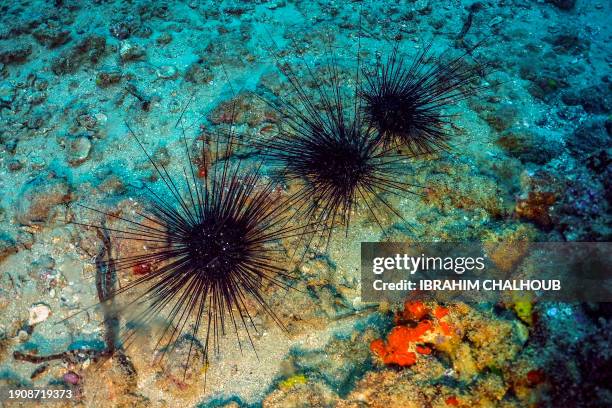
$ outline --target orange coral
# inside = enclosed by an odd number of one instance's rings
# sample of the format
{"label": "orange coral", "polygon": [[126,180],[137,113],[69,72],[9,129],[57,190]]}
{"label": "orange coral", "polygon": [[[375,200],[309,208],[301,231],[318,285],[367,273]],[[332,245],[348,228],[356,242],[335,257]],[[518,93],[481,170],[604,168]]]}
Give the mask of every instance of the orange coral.
{"label": "orange coral", "polygon": [[453,327],[449,323],[441,321],[440,323],[439,321],[439,326],[443,334],[447,336],[452,336],[453,332]]}
{"label": "orange coral", "polygon": [[432,352],[431,348],[424,346],[417,345],[416,347],[416,351],[420,354],[428,355]]}
{"label": "orange coral", "polygon": [[[370,343],[370,350],[386,364],[394,364],[405,367],[415,364],[417,360],[417,354],[428,355],[432,353],[432,349],[429,344],[437,335],[452,336],[452,328],[448,323],[438,320],[445,317],[450,312],[442,306],[435,309],[433,315],[434,319],[425,318],[431,313],[422,301],[407,301],[404,305],[404,310],[398,313],[396,317],[396,325],[388,335],[386,341],[378,339]],[[415,326],[403,324],[406,320],[417,322]]]}
{"label": "orange coral", "polygon": [[[410,366],[416,363],[416,353],[411,351],[413,343],[415,343],[423,341],[422,336],[432,329],[432,323],[427,320],[418,323],[416,327],[412,328],[405,326],[397,326],[392,329],[387,338],[386,343],[379,339],[374,341],[370,344],[370,348],[373,353],[382,359],[385,364],[396,364],[403,367]],[[418,346],[415,351],[420,352]],[[420,353],[424,355],[429,353]]]}
{"label": "orange coral", "polygon": [[459,404],[459,402],[456,396],[449,396],[445,401],[446,404],[452,406],[458,406]]}
{"label": "orange coral", "polygon": [[404,319],[413,320],[419,321],[429,313],[429,311],[422,301],[406,301],[404,305],[404,310],[402,314]]}
{"label": "orange coral", "polygon": [[370,347],[371,352],[375,354],[375,355],[382,356],[386,354],[386,347],[384,342],[382,339],[378,339],[371,342]]}
{"label": "orange coral", "polygon": [[448,315],[449,311],[448,308],[442,306],[438,306],[434,311],[434,315],[437,319],[441,319],[447,315]]}

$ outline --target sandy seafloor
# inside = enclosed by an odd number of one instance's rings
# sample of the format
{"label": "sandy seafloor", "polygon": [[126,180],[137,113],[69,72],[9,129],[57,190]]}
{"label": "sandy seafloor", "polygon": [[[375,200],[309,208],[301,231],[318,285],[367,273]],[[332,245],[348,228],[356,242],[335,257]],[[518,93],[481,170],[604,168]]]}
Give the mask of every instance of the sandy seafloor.
{"label": "sandy seafloor", "polygon": [[[606,0],[406,1],[84,1],[2,1],[0,13],[0,383],[12,387],[68,386],[78,397],[49,405],[180,407],[185,406],[349,407],[612,406],[610,306],[605,304],[517,303],[448,306],[457,339],[405,368],[387,366],[369,350],[371,341],[384,338],[393,326],[393,305],[368,305],[360,301],[359,252],[360,241],[609,241],[612,173],[610,169],[611,5]],[[76,352],[41,364],[15,360],[14,351],[46,356],[71,350],[104,348],[105,332],[100,310],[93,309],[69,320],[63,320],[97,301],[94,258],[103,244],[94,230],[65,223],[67,219],[96,223],[101,219],[76,203],[128,215],[140,206],[144,183],[152,183],[153,169],[126,130],[127,121],[156,159],[166,161],[170,172],[181,174],[185,156],[175,124],[183,111],[189,140],[196,139],[199,125],[214,126],[223,115],[224,103],[238,94],[240,130],[256,138],[270,134],[270,110],[248,92],[287,91],[286,81],[274,66],[273,43],[288,61],[315,63],[329,51],[325,39],[332,38],[336,55],[349,72],[354,72],[360,8],[362,12],[361,61],[371,64],[377,52],[385,54],[399,33],[401,51],[410,57],[431,41],[434,53],[458,53],[485,38],[475,57],[493,67],[482,83],[490,87],[448,110],[453,112],[452,151],[413,161],[412,181],[427,188],[423,197],[408,196],[393,202],[413,227],[390,218],[383,232],[365,214],[357,215],[348,235],[336,234],[327,251],[310,254],[297,271],[299,292],[270,293],[271,305],[289,329],[285,333],[263,314],[256,314],[261,333],[255,340],[258,358],[248,347],[241,353],[231,332],[207,369],[194,362],[183,381],[180,352],[163,366],[153,364],[153,345],[145,329],[135,346],[110,358],[91,359]],[[129,272],[118,278],[129,282]]]}

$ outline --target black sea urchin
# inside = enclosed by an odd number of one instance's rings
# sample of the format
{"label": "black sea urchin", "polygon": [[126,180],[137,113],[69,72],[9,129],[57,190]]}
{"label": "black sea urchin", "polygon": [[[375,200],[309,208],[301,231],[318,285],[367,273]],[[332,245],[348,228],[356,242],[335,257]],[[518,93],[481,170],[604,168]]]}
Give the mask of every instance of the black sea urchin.
{"label": "black sea urchin", "polygon": [[377,129],[386,146],[397,145],[407,148],[412,155],[425,154],[448,147],[449,134],[447,128],[450,116],[443,113],[443,109],[456,103],[477,91],[478,87],[471,88],[467,86],[479,78],[482,72],[482,66],[466,64],[465,54],[447,61],[428,64],[431,45],[424,47],[410,63],[400,55],[396,44],[385,62],[378,61],[374,71],[364,69],[365,82],[359,93],[363,101],[364,119],[373,127]]}
{"label": "black sea urchin", "polygon": [[399,195],[413,192],[415,186],[399,180],[405,168],[404,158],[385,148],[381,142],[376,129],[365,122],[355,96],[341,86],[339,68],[334,60],[323,68],[323,75],[317,76],[308,68],[309,78],[314,85],[312,89],[306,87],[289,65],[277,64],[291,85],[293,93],[267,102],[280,113],[279,133],[269,140],[259,144],[263,154],[295,190],[291,196],[298,214],[331,230],[336,224],[342,224],[348,229],[353,211],[359,206],[366,207],[382,230],[382,212],[390,212],[401,218],[384,194],[389,193]]}
{"label": "black sea urchin", "polygon": [[[125,227],[109,228],[101,226],[117,238],[146,245],[146,250],[141,253],[110,259],[109,263],[119,271],[137,268],[139,276],[117,290],[114,297],[124,294],[128,296],[124,342],[128,343],[133,338],[136,328],[150,323],[160,315],[166,320],[155,348],[165,353],[172,350],[181,335],[190,324],[188,362],[193,355],[198,337],[202,338],[204,363],[208,361],[210,343],[214,351],[218,350],[219,336],[225,332],[227,326],[235,332],[240,343],[239,329],[243,327],[252,346],[251,329],[257,332],[247,303],[257,303],[278,325],[282,323],[268,305],[264,297],[264,289],[268,284],[288,289],[288,276],[279,259],[280,248],[273,245],[281,240],[299,236],[305,229],[299,226],[290,226],[287,203],[274,196],[275,183],[271,181],[263,182],[258,168],[247,170],[239,162],[231,164],[232,140],[221,142],[227,136],[217,137],[216,146],[226,144],[212,155],[212,167],[203,174],[205,180],[198,180],[187,149],[190,166],[179,179],[171,177],[164,164],[155,162],[133,132],[132,133],[169,193],[167,197],[148,189],[151,195],[150,208],[146,213],[138,213],[142,220],[133,220],[106,213],[124,223]],[[184,178],[187,187],[180,191],[179,181]],[[186,138],[183,134],[183,141],[187,150]]]}

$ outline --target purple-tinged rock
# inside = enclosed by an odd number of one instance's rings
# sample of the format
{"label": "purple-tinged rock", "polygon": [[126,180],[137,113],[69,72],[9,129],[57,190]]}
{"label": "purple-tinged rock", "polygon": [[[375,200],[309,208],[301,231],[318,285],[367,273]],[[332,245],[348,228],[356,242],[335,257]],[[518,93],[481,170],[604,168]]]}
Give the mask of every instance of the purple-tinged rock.
{"label": "purple-tinged rock", "polygon": [[72,385],[76,385],[78,384],[80,380],[80,376],[74,372],[73,371],[69,371],[63,375],[63,380],[67,383]]}
{"label": "purple-tinged rock", "polygon": [[53,209],[58,205],[72,200],[68,185],[65,180],[48,175],[42,175],[25,184],[17,200],[16,207],[16,219],[20,224],[28,225],[43,224],[47,222]]}

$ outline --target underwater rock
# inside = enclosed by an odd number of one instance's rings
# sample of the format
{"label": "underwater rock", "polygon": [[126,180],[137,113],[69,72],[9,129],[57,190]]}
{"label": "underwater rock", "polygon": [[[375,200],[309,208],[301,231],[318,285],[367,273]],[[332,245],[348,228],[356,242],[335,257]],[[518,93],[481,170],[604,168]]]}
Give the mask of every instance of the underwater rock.
{"label": "underwater rock", "polygon": [[108,195],[120,195],[126,193],[126,187],[121,179],[117,176],[111,174],[104,179],[98,187],[100,191]]}
{"label": "underwater rock", "polygon": [[[26,100],[30,103],[31,106],[38,105],[42,104],[47,98],[47,92],[33,91],[28,93]],[[37,118],[50,117],[50,112],[44,108],[43,110],[37,111]]]}
{"label": "underwater rock", "polygon": [[115,69],[111,68],[112,69],[106,69],[97,73],[96,80],[96,84],[101,88],[105,88],[115,84],[119,83],[123,77],[123,73],[119,69]]}
{"label": "underwater rock", "polygon": [[547,76],[540,76],[532,81],[531,87],[529,86],[528,90],[531,95],[536,98],[544,101],[548,101],[550,97],[556,93],[560,88],[564,88],[568,86],[564,81],[560,81],[554,78]]}
{"label": "underwater rock", "polygon": [[184,76],[186,81],[198,84],[204,84],[208,83],[213,80],[214,76],[211,69],[198,62],[195,62],[189,66]]}
{"label": "underwater rock", "polygon": [[[535,341],[537,353],[541,353],[541,365],[549,392],[544,395],[545,406],[554,407],[603,407],[610,406],[610,399],[607,391],[612,380],[612,357],[610,353],[610,344],[612,344],[612,328],[609,318],[596,319],[597,324],[589,324],[589,319],[579,305],[565,304],[552,304],[543,316]],[[564,358],[559,358],[558,350],[563,350]],[[525,351],[531,353],[534,349]]]}
{"label": "underwater rock", "polygon": [[612,87],[610,84],[601,84],[599,85],[595,85],[579,90],[569,90],[563,93],[561,97],[563,102],[567,105],[572,106],[581,105],[587,113],[602,114],[610,112],[612,104],[610,98]]}
{"label": "underwater rock", "polygon": [[518,110],[515,106],[511,105],[504,105],[499,108],[494,112],[486,116],[485,119],[490,126],[497,131],[500,132],[505,130],[512,126],[517,119],[518,114]]}
{"label": "underwater rock", "polygon": [[65,373],[62,378],[67,383],[72,385],[76,385],[79,383],[80,379],[79,375],[72,371],[68,371],[70,372]]}
{"label": "underwater rock", "polygon": [[12,87],[7,84],[3,84],[1,85],[0,86],[0,101],[1,107],[10,107],[10,106],[14,100],[16,95],[16,90]]}
{"label": "underwater rock", "polygon": [[[338,397],[327,385],[314,381],[307,381],[303,383],[299,382],[292,384],[286,385],[270,393],[263,401],[263,406],[267,408],[302,407],[329,407],[338,406]],[[227,408],[233,408],[231,405]]]}
{"label": "underwater rock", "polygon": [[87,130],[96,132],[106,123],[107,117],[102,113],[82,113],[75,119],[79,125]]}
{"label": "underwater rock", "polygon": [[530,191],[526,199],[519,199],[516,204],[515,210],[517,215],[521,218],[531,221],[545,230],[550,230],[552,227],[552,219],[549,210],[551,206],[555,204],[556,200],[555,194],[551,192],[538,192]]}
{"label": "underwater rock", "polygon": [[[177,339],[170,345],[166,349],[158,350],[157,353],[170,353],[164,364],[164,375],[161,381],[165,383],[161,388],[171,388],[178,385],[181,388],[186,389],[189,382],[191,382],[201,374],[202,367],[206,366],[205,355],[206,352],[203,344],[196,339],[192,343],[192,338],[186,334]],[[181,379],[181,383],[177,384],[176,379]]]}
{"label": "underwater rock", "polygon": [[76,309],[80,307],[80,294],[87,292],[84,286],[80,284],[75,285],[63,287],[60,291],[59,296],[61,306],[66,308],[72,310]]}
{"label": "underwater rock", "polygon": [[37,177],[25,184],[17,199],[16,212],[16,220],[23,225],[30,225],[43,224],[47,222],[54,207],[60,204],[69,202],[71,198],[69,187],[65,180],[55,177],[50,174],[45,174]]}
{"label": "underwater rock", "polygon": [[612,172],[612,159],[609,154],[607,150],[602,150],[592,155],[587,158],[586,165],[589,170],[596,174],[600,174],[602,175],[608,172]]}
{"label": "underwater rock", "polygon": [[132,29],[130,22],[126,21],[119,21],[111,25],[109,30],[112,36],[120,40],[124,40],[130,37]]}
{"label": "underwater rock", "polygon": [[47,166],[47,163],[44,158],[41,157],[37,155],[34,156],[29,159],[30,165],[30,167],[34,170],[41,170]]}
{"label": "underwater rock", "polygon": [[70,31],[66,30],[60,30],[48,27],[40,27],[32,32],[32,36],[37,40],[39,44],[51,49],[58,47],[67,43],[71,39],[71,35]]}
{"label": "underwater rock", "polygon": [[562,76],[550,70],[544,69],[537,69],[533,70],[529,68],[525,68],[521,67],[521,75],[524,79],[528,79],[531,83],[528,87],[528,91],[533,97],[547,102],[553,96],[562,89],[566,88],[570,85],[566,81],[562,79]]}
{"label": "underwater rock", "polygon": [[493,27],[503,22],[504,18],[500,16],[496,16],[488,22],[488,25],[491,27]]}
{"label": "underwater rock", "polygon": [[167,33],[162,33],[155,39],[156,43],[161,46],[169,44],[172,40],[173,38],[171,34]]}
{"label": "underwater rock", "polygon": [[595,217],[603,210],[602,206],[605,202],[604,193],[601,189],[597,187],[593,180],[586,177],[583,177],[568,186],[563,197],[563,201],[560,205],[559,211],[568,215],[578,216],[582,218]]}
{"label": "underwater rock", "polygon": [[138,28],[133,31],[133,35],[136,37],[143,38],[148,38],[153,34],[153,30],[147,25],[141,24]]}
{"label": "underwater rock", "polygon": [[12,159],[8,161],[7,166],[8,170],[12,172],[15,172],[21,170],[23,167],[23,163],[18,159]]}
{"label": "underwater rock", "polygon": [[171,156],[170,152],[167,147],[163,146],[159,146],[161,147],[156,148],[152,155],[153,161],[159,165],[167,167],[170,165],[171,161]]}
{"label": "underwater rock", "polygon": [[158,69],[156,71],[157,76],[162,79],[174,79],[178,76],[178,72],[177,68],[171,65],[165,65],[163,66],[162,66]]}
{"label": "underwater rock", "polygon": [[[39,14],[35,16],[30,15],[28,18],[20,17],[12,19],[4,19],[8,23],[0,26],[0,39],[8,39],[31,33],[33,29],[41,25],[43,21],[43,14]],[[3,3],[4,5],[9,3]],[[12,17],[16,17],[14,14]],[[3,12],[5,11],[3,8]]]}
{"label": "underwater rock", "polygon": [[[52,115],[46,109],[42,108],[38,108],[32,112],[30,116],[25,123],[25,128],[33,130],[41,128],[50,117]],[[41,95],[37,93],[37,104],[40,103],[46,99],[46,94]],[[38,102],[38,98],[42,100],[41,102]]]}
{"label": "underwater rock", "polygon": [[432,11],[432,7],[429,0],[416,0],[413,5],[415,11],[420,14],[423,15],[427,15],[431,13]]}
{"label": "underwater rock", "polygon": [[29,314],[28,325],[32,326],[43,322],[48,319],[51,314],[51,310],[48,305],[43,303],[39,303],[32,306],[29,310]]}
{"label": "underwater rock", "polygon": [[57,75],[63,75],[76,72],[82,64],[89,63],[93,65],[97,64],[102,57],[106,49],[106,39],[104,36],[96,35],[89,35],[78,43],[71,49],[54,60],[51,66],[52,71]]}
{"label": "underwater rock", "polygon": [[214,124],[228,124],[232,123],[237,125],[244,124],[251,126],[255,126],[267,121],[274,121],[277,115],[275,111],[259,98],[251,98],[247,92],[242,92],[231,100],[221,103],[208,115],[208,119]]}
{"label": "underwater rock", "polygon": [[52,286],[56,286],[59,278],[60,278],[60,273],[55,268],[55,259],[49,256],[42,256],[34,261],[28,274],[31,278],[47,284],[46,288],[51,288]]}
{"label": "underwater rock", "polygon": [[67,161],[73,166],[77,166],[81,164],[86,161],[89,156],[92,146],[91,142],[88,137],[81,136],[73,139],[68,145],[67,154]]}
{"label": "underwater rock", "polygon": [[34,79],[33,88],[38,91],[45,91],[48,87],[48,80],[40,77],[35,77]]}
{"label": "underwater rock", "polygon": [[559,34],[551,38],[547,39],[553,47],[553,49],[556,53],[561,54],[578,55],[588,50],[590,46],[590,40],[586,38],[581,37],[579,33],[575,32],[565,33]]}
{"label": "underwater rock", "polygon": [[495,142],[500,146],[511,156],[519,159],[523,162],[530,162],[538,164],[544,164],[548,162],[559,155],[563,149],[563,145],[559,142],[555,140],[547,139],[529,129],[517,128],[512,128],[505,131],[502,136]]}
{"label": "underwater rock", "polygon": [[126,62],[131,61],[143,59],[146,55],[146,50],[139,45],[135,44],[125,41],[121,45],[119,52],[120,58],[122,62]]}
{"label": "underwater rock", "polygon": [[132,15],[130,15],[121,20],[115,20],[111,25],[109,30],[112,36],[120,40],[125,40],[133,36],[143,38],[147,38],[151,36],[152,30],[148,25],[143,24],[141,19]]}
{"label": "underwater rock", "polygon": [[[496,218],[502,217],[507,211],[503,196],[500,192],[496,182],[490,178],[472,174],[468,166],[462,165],[452,169],[452,174],[450,173],[445,177],[436,180],[432,180],[425,190],[423,199],[427,203],[438,208],[443,211],[452,211],[453,208],[465,211],[478,211],[491,217]],[[446,171],[450,168],[445,164],[440,162],[440,171]],[[459,182],[465,178],[465,174],[470,174],[470,183]]]}
{"label": "underwater rock", "polygon": [[278,96],[289,89],[284,86],[284,84],[279,74],[275,72],[269,72],[262,74],[257,85],[256,90],[258,93],[263,95],[269,93],[275,96]]}
{"label": "underwater rock", "polygon": [[584,123],[579,126],[570,137],[567,138],[566,144],[569,150],[574,156],[579,157],[592,154],[597,151],[608,148],[610,145],[610,136],[605,129],[605,125],[602,121],[592,120]]}
{"label": "underwater rock", "polygon": [[17,64],[24,63],[32,52],[32,45],[23,46],[25,45],[21,45],[10,49],[0,51],[0,63],[5,64]]}
{"label": "underwater rock", "polygon": [[138,8],[138,12],[142,21],[147,21],[156,18],[164,20],[168,19],[170,16],[170,6],[165,3],[158,3],[154,1],[147,2],[143,2]]}
{"label": "underwater rock", "polygon": [[567,71],[566,67],[558,61],[558,57],[554,52],[549,52],[537,58],[531,57],[522,59],[519,63],[519,74],[521,78],[531,82],[527,88],[530,94],[534,97],[541,100],[547,101],[559,91],[564,88],[568,88],[569,84],[566,80],[570,75]]}
{"label": "underwater rock", "polygon": [[16,253],[18,250],[17,244],[14,239],[7,234],[1,231],[0,236],[0,261],[12,254]]}
{"label": "underwater rock", "polygon": [[576,1],[577,0],[546,0],[546,2],[553,5],[562,10],[568,11],[573,9],[575,5]]}

